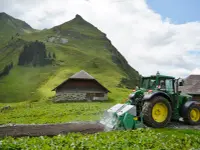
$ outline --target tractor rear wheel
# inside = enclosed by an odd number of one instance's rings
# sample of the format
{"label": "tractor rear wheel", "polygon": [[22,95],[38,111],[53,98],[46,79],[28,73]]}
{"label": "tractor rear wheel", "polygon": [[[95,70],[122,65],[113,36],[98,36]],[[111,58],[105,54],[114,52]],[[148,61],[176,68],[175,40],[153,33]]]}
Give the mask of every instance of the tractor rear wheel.
{"label": "tractor rear wheel", "polygon": [[172,109],[170,104],[168,100],[161,96],[157,96],[150,100],[145,102],[143,106],[142,113],[143,113],[144,123],[149,126],[152,127],[156,128],[160,128],[164,127],[170,122],[172,113]]}
{"label": "tractor rear wheel", "polygon": [[199,125],[200,123],[200,106],[195,104],[192,105],[187,109],[186,116],[184,119],[185,122],[190,125]]}

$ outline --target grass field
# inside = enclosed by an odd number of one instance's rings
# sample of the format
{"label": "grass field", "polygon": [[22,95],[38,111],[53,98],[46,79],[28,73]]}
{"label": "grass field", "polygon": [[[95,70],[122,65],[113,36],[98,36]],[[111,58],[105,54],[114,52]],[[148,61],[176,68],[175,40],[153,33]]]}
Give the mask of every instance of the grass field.
{"label": "grass field", "polygon": [[114,150],[133,150],[131,149],[138,150],[145,150],[149,149],[158,150],[162,149],[163,150],[177,150],[181,149],[184,150],[188,150],[199,149],[200,145],[200,141],[199,137],[200,135],[200,131],[192,130],[176,130],[172,129],[168,130],[164,129],[160,130],[142,129],[136,129],[138,130],[126,131],[115,131],[102,133],[98,133],[90,135],[86,135],[71,133],[67,135],[59,135],[51,138],[49,137],[38,137],[30,138],[28,137],[15,139],[10,137],[0,140],[0,149],[43,149],[47,150],[52,149],[59,149],[82,150],[107,149]]}
{"label": "grass field", "polygon": [[125,89],[109,89],[113,92],[109,94],[109,98],[108,102],[77,102],[63,103],[53,103],[49,100],[41,100],[36,102],[30,101],[23,102],[19,103],[0,103],[0,108],[6,106],[11,106],[12,110],[6,110],[0,113],[0,124],[7,124],[11,123],[18,124],[31,124],[36,123],[34,124],[53,123],[60,123],[74,121],[93,121],[100,120],[100,118],[103,114],[104,111],[115,104],[118,103],[122,102],[128,95],[132,91]]}

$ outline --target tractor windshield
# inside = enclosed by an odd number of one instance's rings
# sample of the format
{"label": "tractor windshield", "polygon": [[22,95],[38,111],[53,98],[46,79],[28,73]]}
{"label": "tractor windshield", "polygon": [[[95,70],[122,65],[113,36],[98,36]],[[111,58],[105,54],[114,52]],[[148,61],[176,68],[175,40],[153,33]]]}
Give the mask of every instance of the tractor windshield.
{"label": "tractor windshield", "polygon": [[142,84],[141,87],[147,89],[155,89],[156,87],[156,79],[149,78],[145,78],[142,80]]}

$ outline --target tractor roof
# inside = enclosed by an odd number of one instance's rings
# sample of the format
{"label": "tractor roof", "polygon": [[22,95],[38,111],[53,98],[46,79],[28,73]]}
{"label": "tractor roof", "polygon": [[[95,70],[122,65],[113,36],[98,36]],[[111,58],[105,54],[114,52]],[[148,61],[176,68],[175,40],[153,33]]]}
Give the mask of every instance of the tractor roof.
{"label": "tractor roof", "polygon": [[[172,76],[160,75],[159,76],[160,79],[161,78],[174,79],[176,78]],[[152,75],[150,76],[142,77],[145,78],[156,78],[156,76],[158,76],[158,75]]]}

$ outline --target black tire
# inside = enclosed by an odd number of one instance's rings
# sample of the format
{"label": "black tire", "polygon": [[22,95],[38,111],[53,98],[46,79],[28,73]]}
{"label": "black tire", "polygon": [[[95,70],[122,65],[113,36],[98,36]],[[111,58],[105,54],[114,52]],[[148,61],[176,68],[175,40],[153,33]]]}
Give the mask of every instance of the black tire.
{"label": "black tire", "polygon": [[195,104],[191,105],[187,110],[186,115],[184,119],[184,121],[186,124],[193,125],[200,125],[200,119],[199,119],[196,121],[192,120],[191,115],[190,117],[190,112],[194,109],[198,109],[200,113],[200,106]]}
{"label": "black tire", "polygon": [[[142,112],[143,114],[144,123],[148,126],[155,128],[162,128],[164,127],[170,122],[172,114],[172,109],[170,104],[168,100],[161,96],[157,96],[152,99],[147,101],[146,100],[143,106]],[[162,122],[158,122],[153,119],[152,115],[152,111],[155,104],[158,104],[156,103],[161,103],[165,104],[166,108],[167,106],[168,112],[166,119]]]}

